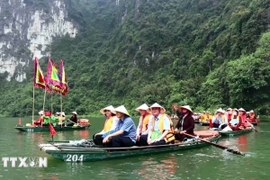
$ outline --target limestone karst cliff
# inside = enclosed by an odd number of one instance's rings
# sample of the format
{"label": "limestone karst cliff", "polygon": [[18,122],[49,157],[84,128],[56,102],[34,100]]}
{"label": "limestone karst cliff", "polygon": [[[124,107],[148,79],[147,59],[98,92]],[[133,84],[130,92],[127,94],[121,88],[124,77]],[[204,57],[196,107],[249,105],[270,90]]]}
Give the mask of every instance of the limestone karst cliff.
{"label": "limestone karst cliff", "polygon": [[37,0],[1,0],[0,5],[0,73],[8,72],[7,80],[10,80],[13,76],[18,81],[23,81],[26,77],[25,68],[33,58],[35,56],[39,58],[44,56],[48,56],[50,51],[46,50],[55,37],[59,37],[68,34],[72,37],[75,37],[78,31],[78,26],[68,18],[67,8],[64,0],[45,0],[41,1]]}

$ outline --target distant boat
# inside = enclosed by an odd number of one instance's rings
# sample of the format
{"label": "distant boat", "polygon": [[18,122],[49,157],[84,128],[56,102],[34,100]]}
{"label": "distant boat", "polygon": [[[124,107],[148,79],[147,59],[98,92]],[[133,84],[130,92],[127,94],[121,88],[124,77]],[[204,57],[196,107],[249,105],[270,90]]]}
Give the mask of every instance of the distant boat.
{"label": "distant boat", "polygon": [[[21,132],[50,132],[49,127],[45,126],[47,127],[42,126],[44,127],[25,126],[15,126],[14,128]],[[87,125],[70,126],[57,126],[53,128],[57,131],[66,131],[83,130],[88,129],[91,125],[89,124]]]}

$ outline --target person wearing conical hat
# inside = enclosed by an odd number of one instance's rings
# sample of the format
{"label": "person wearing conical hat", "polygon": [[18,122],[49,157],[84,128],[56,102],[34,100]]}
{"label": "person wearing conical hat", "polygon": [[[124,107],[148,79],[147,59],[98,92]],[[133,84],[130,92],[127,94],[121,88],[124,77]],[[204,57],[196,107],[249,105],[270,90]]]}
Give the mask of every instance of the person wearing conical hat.
{"label": "person wearing conical hat", "polygon": [[102,145],[103,135],[108,132],[114,131],[118,122],[118,118],[116,117],[116,113],[114,107],[111,105],[108,106],[100,110],[101,114],[105,115],[106,118],[104,124],[103,129],[99,132],[94,134],[93,136],[93,140],[96,145]]}
{"label": "person wearing conical hat", "polygon": [[219,128],[219,126],[225,122],[225,115],[224,117],[225,111],[222,111],[224,110],[220,108],[218,109],[217,109],[213,118],[212,121],[213,128]]}
{"label": "person wearing conical hat", "polygon": [[112,147],[125,147],[134,146],[136,142],[136,126],[125,107],[125,106],[122,105],[116,108],[115,107],[116,116],[117,116],[119,120],[116,127],[115,132],[109,134],[105,137],[104,138],[102,142],[107,146]]}
{"label": "person wearing conical hat", "polygon": [[252,110],[250,110],[249,113],[249,122],[257,122],[257,120],[256,113]]}
{"label": "person wearing conical hat", "polygon": [[43,122],[43,116],[44,112],[42,111],[40,111],[38,112],[39,116],[33,123],[35,126],[41,126]]}
{"label": "person wearing conical hat", "polygon": [[74,111],[73,110],[72,115],[68,120],[70,123],[67,124],[67,126],[72,126],[78,123],[78,119],[77,115],[78,115],[76,111]]}
{"label": "person wearing conical hat", "polygon": [[149,120],[149,133],[140,137],[140,144],[143,145],[161,145],[169,143],[174,142],[173,125],[172,121],[171,120],[167,114],[165,114],[166,111],[164,107],[163,107],[157,103],[154,103],[154,104],[150,106],[150,110],[152,114],[152,115]]}
{"label": "person wearing conical hat", "polygon": [[140,113],[139,123],[137,127],[136,140],[138,143],[140,139],[140,137],[141,135],[148,134],[149,128],[148,130],[149,118],[151,117],[151,113],[149,112],[149,108],[147,104],[145,103],[135,109],[136,111]]}
{"label": "person wearing conical hat", "polygon": [[194,120],[192,116],[193,112],[189,105],[184,105],[186,106],[180,106],[181,113],[183,117],[181,118],[183,119],[179,119],[175,127],[174,133],[175,131],[175,136],[176,140],[181,141],[182,141],[186,138],[191,138],[183,133],[191,134],[189,135],[195,135],[194,133],[194,129],[195,125]]}
{"label": "person wearing conical hat", "polygon": [[241,122],[241,126],[238,128],[243,129],[245,129],[252,126],[252,124],[248,122],[246,117],[246,113],[245,109],[241,108],[239,110],[239,121]]}

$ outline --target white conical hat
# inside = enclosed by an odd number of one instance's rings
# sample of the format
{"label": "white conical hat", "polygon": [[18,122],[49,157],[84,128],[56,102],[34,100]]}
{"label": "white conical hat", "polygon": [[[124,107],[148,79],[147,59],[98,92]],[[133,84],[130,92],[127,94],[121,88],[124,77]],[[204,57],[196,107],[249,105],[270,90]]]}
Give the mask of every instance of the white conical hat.
{"label": "white conical hat", "polygon": [[65,116],[65,113],[63,112],[60,113],[62,114],[60,115]]}
{"label": "white conical hat", "polygon": [[143,104],[135,109],[135,110],[139,112],[139,110],[147,110],[145,111],[149,110],[149,108],[147,104],[145,103]]}
{"label": "white conical hat", "polygon": [[74,111],[71,113],[77,115],[77,113],[78,112]]}
{"label": "white conical hat", "polygon": [[224,110],[222,108],[218,108],[220,109],[217,109],[215,114],[219,112],[223,114],[224,114]]}
{"label": "white conical hat", "polygon": [[39,115],[43,115],[44,114],[43,110],[42,110],[38,112]]}
{"label": "white conical hat", "polygon": [[166,111],[166,109],[157,103],[154,103],[154,104],[150,106],[151,111],[152,109],[152,108],[156,107],[157,108],[161,108],[161,113],[165,113]]}
{"label": "white conical hat", "polygon": [[115,109],[112,105],[110,105],[100,110],[101,113],[104,114],[105,114],[105,110],[109,110],[110,111],[114,114],[116,114]]}
{"label": "white conical hat", "polygon": [[241,108],[240,107],[239,111],[246,112],[245,109]]}
{"label": "white conical hat", "polygon": [[124,114],[128,116],[130,116],[128,112],[124,106],[125,105],[122,105],[114,109],[116,111],[114,112],[119,112]]}
{"label": "white conical hat", "polygon": [[180,106],[180,108],[185,109],[191,112],[192,114],[193,112],[189,105],[183,105],[185,106]]}

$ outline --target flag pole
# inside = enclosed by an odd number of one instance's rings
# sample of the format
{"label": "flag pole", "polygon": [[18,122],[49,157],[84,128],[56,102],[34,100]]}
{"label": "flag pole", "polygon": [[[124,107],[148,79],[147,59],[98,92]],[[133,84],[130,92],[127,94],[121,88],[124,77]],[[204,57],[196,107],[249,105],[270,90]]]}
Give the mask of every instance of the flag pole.
{"label": "flag pole", "polygon": [[32,124],[34,124],[34,103],[35,91],[34,84],[33,86],[33,95],[32,102],[33,100],[32,105]]}
{"label": "flag pole", "polygon": [[46,88],[44,94],[43,107],[43,112],[45,112],[44,109],[45,111],[45,106],[46,94]]}

